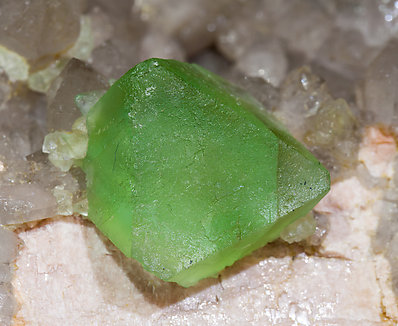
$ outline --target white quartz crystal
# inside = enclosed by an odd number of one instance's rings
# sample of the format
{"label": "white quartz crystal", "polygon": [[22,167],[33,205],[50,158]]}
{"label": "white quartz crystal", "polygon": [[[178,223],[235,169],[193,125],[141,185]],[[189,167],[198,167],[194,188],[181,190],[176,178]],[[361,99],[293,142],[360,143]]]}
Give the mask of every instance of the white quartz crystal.
{"label": "white quartz crystal", "polygon": [[54,131],[57,130],[70,130],[73,123],[81,114],[75,105],[75,99],[76,95],[89,91],[105,89],[109,87],[108,83],[102,75],[98,73],[82,61],[75,59],[71,59],[65,67],[62,72],[53,82],[47,93],[48,102],[47,125],[48,130]]}
{"label": "white quartz crystal", "polygon": [[194,53],[211,44],[215,37],[215,33],[217,26],[217,16],[225,12],[230,4],[230,1],[221,0],[217,1],[207,0],[194,0],[181,2],[177,0],[172,0],[167,2],[160,0],[137,0],[134,5],[134,10],[139,13],[142,19],[163,32],[167,35],[171,36],[180,41],[188,54]]}
{"label": "white quartz crystal", "polygon": [[288,63],[285,54],[284,50],[279,42],[275,40],[260,39],[258,42],[253,44],[247,48],[237,60],[237,68],[248,76],[262,78],[274,86],[279,86],[285,77]]}
{"label": "white quartz crystal", "polygon": [[140,53],[140,60],[144,60],[155,57],[157,58],[172,59],[184,61],[186,56],[185,52],[180,43],[166,34],[160,31],[153,31],[145,36],[142,41]]}
{"label": "white quartz crystal", "polygon": [[344,30],[339,28],[335,28],[332,33],[330,33],[328,37],[320,48],[317,55],[314,59],[322,65],[350,79],[355,79],[357,80],[363,77],[367,67],[380,51],[380,48],[375,46],[370,46],[366,43],[362,34],[356,30]]}
{"label": "white quartz crystal", "polygon": [[29,75],[28,80],[28,85],[31,90],[43,93],[47,93],[51,85],[54,80],[62,71],[69,60],[68,58],[63,58],[53,62],[49,65],[43,69],[35,72]]}
{"label": "white quartz crystal", "polygon": [[84,116],[85,115],[86,115],[92,106],[104,95],[105,91],[106,90],[95,90],[85,93],[81,93],[77,95],[76,94],[75,101],[76,106]]}
{"label": "white quartz crystal", "polygon": [[86,156],[88,141],[88,137],[86,128],[85,117],[81,117],[75,121],[70,132],[62,131],[56,131],[45,136],[42,151],[49,154],[48,158],[56,167],[65,172],[69,170],[76,160],[81,160]]}
{"label": "white quartz crystal", "polygon": [[264,11],[272,12],[272,24],[271,28],[274,30],[275,34],[279,36],[287,42],[289,48],[295,51],[301,52],[310,58],[314,57],[316,53],[328,37],[331,32],[333,25],[333,21],[327,7],[320,1],[309,1],[293,0],[288,3],[283,1],[277,1],[267,0]]}
{"label": "white quartz crystal", "polygon": [[29,65],[23,57],[5,47],[0,45],[0,69],[4,70],[7,75],[12,82],[19,81],[25,81],[28,77]]}
{"label": "white quartz crystal", "polygon": [[276,115],[289,129],[296,138],[303,139],[306,129],[305,124],[308,118],[315,115],[318,111],[320,107],[332,99],[327,88],[327,86],[319,77],[312,73],[311,69],[309,67],[305,66],[292,71],[288,75],[281,86],[280,101]]}
{"label": "white quartz crystal", "polygon": [[398,94],[396,91],[396,86],[398,82],[398,58],[396,54],[398,50],[398,41],[392,40],[368,67],[363,81],[358,88],[357,97],[358,106],[368,113],[369,119],[373,122],[383,123],[387,125],[393,123],[398,124],[398,110],[397,112]]}
{"label": "white quartz crystal", "polygon": [[298,242],[304,240],[314,234],[316,227],[316,221],[312,212],[310,212],[305,216],[296,221],[291,224],[281,232],[280,236],[285,242],[291,243]]}
{"label": "white quartz crystal", "polygon": [[397,18],[398,16],[398,7],[395,0],[385,0],[381,1],[365,0],[363,1],[339,1],[336,8],[337,12],[336,20],[338,25],[345,29],[354,29],[360,31],[369,45],[378,46],[384,46],[388,40],[396,34],[398,30]]}
{"label": "white quartz crystal", "polygon": [[49,0],[22,1],[2,0],[0,4],[0,43],[20,55],[29,60],[35,61],[45,56],[54,55],[63,51],[72,46],[79,34],[80,22],[80,15],[82,11],[84,2],[79,0],[59,0],[55,1]]}

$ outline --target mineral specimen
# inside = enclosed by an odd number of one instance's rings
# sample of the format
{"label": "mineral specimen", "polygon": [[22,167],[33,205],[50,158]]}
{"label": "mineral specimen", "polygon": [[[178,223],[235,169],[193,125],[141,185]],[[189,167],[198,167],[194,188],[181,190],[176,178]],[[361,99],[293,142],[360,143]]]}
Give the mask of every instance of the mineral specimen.
{"label": "mineral specimen", "polygon": [[[249,324],[272,325],[330,325],[397,325],[398,318],[398,158],[394,159],[398,131],[397,56],[398,7],[396,0],[347,0],[235,1],[193,0],[184,2],[173,0],[0,0],[0,224],[13,224],[22,246],[0,231],[0,249],[14,253],[0,263],[0,325],[18,324],[52,326],[61,325],[161,325],[165,324],[224,325]],[[64,173],[50,163],[48,157],[40,152],[45,134],[49,131],[67,135],[80,112],[85,114],[107,90],[109,79],[117,80],[130,68],[148,57],[186,58],[242,87],[280,119],[294,137],[303,142],[331,173],[332,191],[315,207],[313,219],[310,213],[285,228],[277,240],[221,271],[218,279],[207,279],[190,288],[183,288],[155,277],[110,244],[91,223],[76,215],[86,213],[85,183],[76,167]],[[80,144],[73,135],[58,147],[56,137],[49,142],[52,152],[71,153],[74,165],[76,155],[67,146]],[[73,57],[83,61],[72,66],[65,66]],[[96,84],[98,73],[105,77],[99,88]],[[52,217],[73,212],[74,217]],[[46,218],[50,219],[37,223],[19,224]],[[315,234],[307,238],[315,223]],[[75,94],[81,94],[74,104]]]}
{"label": "mineral specimen", "polygon": [[126,256],[135,258],[147,269],[163,280],[176,282],[183,286],[191,286],[201,279],[213,275],[242,257],[278,237],[284,227],[307,213],[329,190],[329,173],[309,152],[262,110],[261,105],[248,95],[217,76],[198,66],[172,60],[150,59],[134,67],[115,83],[88,113],[87,124],[89,138],[87,155],[83,165],[87,179],[87,192],[89,204],[89,217],[97,226]]}

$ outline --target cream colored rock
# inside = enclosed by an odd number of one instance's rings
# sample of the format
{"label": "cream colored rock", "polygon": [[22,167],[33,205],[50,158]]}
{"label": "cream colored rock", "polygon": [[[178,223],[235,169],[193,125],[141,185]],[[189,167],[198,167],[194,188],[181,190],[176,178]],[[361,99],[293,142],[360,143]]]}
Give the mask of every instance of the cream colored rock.
{"label": "cream colored rock", "polygon": [[342,259],[306,256],[297,246],[286,247],[282,244],[275,244],[263,248],[224,271],[219,279],[206,279],[193,288],[187,289],[159,281],[145,272],[134,262],[123,257],[115,248],[102,238],[91,224],[76,218],[69,217],[49,222],[31,230],[21,232],[20,236],[26,246],[21,250],[13,283],[21,307],[16,316],[16,325],[23,322],[27,325],[109,325],[232,325],[238,324],[285,325],[340,325],[345,323],[377,325],[382,322],[381,291],[378,285],[373,262],[359,262]]}
{"label": "cream colored rock", "polygon": [[361,149],[358,154],[359,161],[364,163],[370,174],[375,177],[380,177],[391,178],[394,172],[393,169],[393,161],[396,154],[397,145],[392,135],[387,135],[378,128],[376,127],[370,127],[366,129],[364,140],[363,138]]}
{"label": "cream colored rock", "polygon": [[356,177],[353,177],[332,185],[331,190],[327,195],[314,209],[320,213],[327,214],[329,221],[329,229],[326,237],[321,245],[320,254],[331,257],[341,257],[345,259],[354,259],[358,260],[365,259],[372,255],[371,240],[371,235],[375,233],[377,228],[379,217],[375,214],[371,208],[377,199],[381,199],[382,192],[376,190],[370,191],[363,186]]}

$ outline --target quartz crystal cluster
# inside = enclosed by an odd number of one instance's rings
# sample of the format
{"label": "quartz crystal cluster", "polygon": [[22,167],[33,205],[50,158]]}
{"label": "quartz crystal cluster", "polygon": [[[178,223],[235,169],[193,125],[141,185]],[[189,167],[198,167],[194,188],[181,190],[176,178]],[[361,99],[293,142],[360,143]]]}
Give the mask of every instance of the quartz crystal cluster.
{"label": "quartz crystal cluster", "polygon": [[[398,80],[398,2],[393,0],[300,0],[186,1],[164,0],[29,0],[25,1],[1,0],[0,8],[0,325],[10,325],[165,324],[226,325],[231,324],[294,325],[395,325],[398,320],[398,207],[396,143],[398,128],[397,94]],[[264,108],[262,114],[272,114],[330,171],[332,184],[330,193],[308,214],[283,231],[280,238],[219,274],[219,279],[206,279],[190,290],[160,281],[142,271],[135,261],[125,258],[82,217],[87,215],[86,178],[79,167],[87,142],[84,123],[78,120],[121,76],[138,63],[152,57],[171,59],[195,63],[223,77],[252,95]]]}

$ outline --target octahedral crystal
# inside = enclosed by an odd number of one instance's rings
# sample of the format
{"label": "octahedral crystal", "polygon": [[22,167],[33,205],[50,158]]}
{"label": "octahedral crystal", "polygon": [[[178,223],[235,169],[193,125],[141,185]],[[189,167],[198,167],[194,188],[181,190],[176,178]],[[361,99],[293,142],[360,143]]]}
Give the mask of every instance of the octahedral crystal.
{"label": "octahedral crystal", "polygon": [[91,109],[86,117],[89,139],[87,155],[83,165],[87,179],[87,192],[89,204],[89,217],[97,226],[126,256],[135,258],[148,270],[164,280],[176,282],[183,286],[191,286],[201,279],[213,275],[254,250],[277,238],[283,228],[305,214],[328,192],[330,183],[329,173],[312,155],[269,116],[253,98],[219,77],[198,66],[172,60],[150,59],[136,66],[119,79]]}

